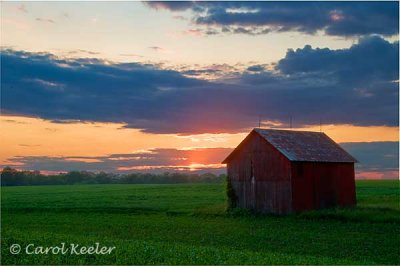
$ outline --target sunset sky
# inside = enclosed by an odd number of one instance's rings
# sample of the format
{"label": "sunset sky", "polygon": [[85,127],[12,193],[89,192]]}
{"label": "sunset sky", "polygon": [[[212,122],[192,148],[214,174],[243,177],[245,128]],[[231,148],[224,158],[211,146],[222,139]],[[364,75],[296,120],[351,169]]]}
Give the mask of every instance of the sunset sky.
{"label": "sunset sky", "polygon": [[82,170],[126,173],[140,171],[153,172],[178,171],[223,173],[226,169],[219,162],[261,121],[264,128],[290,128],[290,118],[293,129],[323,131],[358,159],[356,178],[398,178],[399,50],[399,2],[103,2],[1,2],[1,70],[0,165],[29,170],[39,170],[47,173]]}

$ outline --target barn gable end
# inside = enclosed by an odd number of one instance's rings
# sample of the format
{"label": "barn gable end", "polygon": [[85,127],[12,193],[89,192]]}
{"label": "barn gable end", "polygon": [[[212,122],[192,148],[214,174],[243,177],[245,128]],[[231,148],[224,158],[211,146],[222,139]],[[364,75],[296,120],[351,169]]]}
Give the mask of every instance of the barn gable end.
{"label": "barn gable end", "polygon": [[282,214],[291,212],[291,183],[290,178],[291,172],[289,160],[271,145],[266,142],[262,137],[255,133],[251,134],[239,145],[240,151],[235,153],[228,165],[228,174],[232,186],[238,199],[237,207],[250,209],[273,210]]}

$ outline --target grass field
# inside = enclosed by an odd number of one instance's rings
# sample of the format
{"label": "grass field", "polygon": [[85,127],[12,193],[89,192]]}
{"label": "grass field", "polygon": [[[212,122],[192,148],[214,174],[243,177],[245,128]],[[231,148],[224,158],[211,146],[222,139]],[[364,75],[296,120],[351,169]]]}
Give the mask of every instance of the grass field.
{"label": "grass field", "polygon": [[[399,264],[400,230],[399,185],[398,181],[357,181],[358,207],[352,210],[340,209],[313,212],[287,216],[256,215],[243,212],[226,213],[224,187],[220,184],[137,185],[92,185],[17,187],[2,187],[2,235],[2,264],[273,264]],[[35,246],[59,246],[62,242],[83,245],[92,245],[97,242],[103,245],[117,247],[110,255],[30,255],[26,254],[10,255],[9,247],[16,243],[23,247],[32,242]]]}

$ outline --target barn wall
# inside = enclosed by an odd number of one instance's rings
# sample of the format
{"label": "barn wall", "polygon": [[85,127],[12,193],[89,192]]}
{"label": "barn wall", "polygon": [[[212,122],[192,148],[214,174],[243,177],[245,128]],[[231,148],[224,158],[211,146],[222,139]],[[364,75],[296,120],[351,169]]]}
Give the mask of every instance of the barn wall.
{"label": "barn wall", "polygon": [[301,162],[292,162],[292,186],[293,210],[298,211],[327,208],[336,206],[340,206],[344,207],[349,206],[354,206],[356,203],[355,188],[354,163],[323,163]]}
{"label": "barn wall", "polygon": [[268,212],[281,214],[290,213],[292,206],[291,199],[292,195],[291,188],[291,171],[290,162],[270,144],[257,134],[253,132],[228,164],[228,174],[237,198],[237,206],[241,208],[255,209],[264,212]]}

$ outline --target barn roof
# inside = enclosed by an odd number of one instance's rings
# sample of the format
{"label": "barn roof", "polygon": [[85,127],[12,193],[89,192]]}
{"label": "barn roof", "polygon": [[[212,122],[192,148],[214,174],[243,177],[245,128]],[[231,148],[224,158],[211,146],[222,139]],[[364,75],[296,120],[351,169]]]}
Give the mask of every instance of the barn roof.
{"label": "barn roof", "polygon": [[[265,139],[269,143],[273,146],[287,158],[291,161],[318,162],[345,162],[354,163],[358,161],[348,153],[324,133],[317,132],[303,131],[283,130],[263,129],[255,128],[252,133],[255,132]],[[224,164],[228,162],[241,145],[239,145],[223,162]]]}

